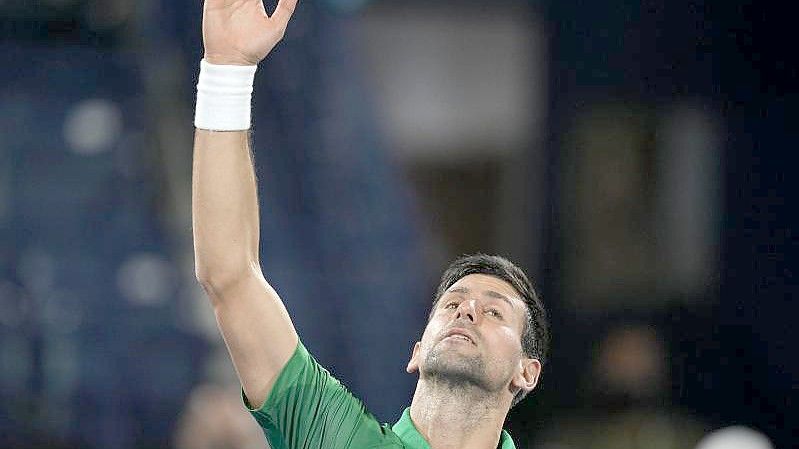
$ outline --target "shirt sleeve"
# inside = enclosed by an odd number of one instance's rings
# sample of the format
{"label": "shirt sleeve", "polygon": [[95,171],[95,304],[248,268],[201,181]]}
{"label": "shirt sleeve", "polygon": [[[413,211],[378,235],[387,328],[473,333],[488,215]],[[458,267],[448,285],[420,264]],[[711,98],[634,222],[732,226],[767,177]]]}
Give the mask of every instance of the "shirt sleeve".
{"label": "shirt sleeve", "polygon": [[387,426],[382,426],[366,409],[364,405],[310,355],[301,342],[279,375],[266,401],[260,409],[252,409],[244,396],[244,401],[251,413],[262,428],[272,449],[336,449],[381,447],[387,436]]}

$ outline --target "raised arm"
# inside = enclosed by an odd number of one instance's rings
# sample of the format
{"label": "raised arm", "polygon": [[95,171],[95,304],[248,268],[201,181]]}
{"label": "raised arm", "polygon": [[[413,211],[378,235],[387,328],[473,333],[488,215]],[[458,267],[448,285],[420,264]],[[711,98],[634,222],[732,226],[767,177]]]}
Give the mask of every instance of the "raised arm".
{"label": "raised arm", "polygon": [[[207,108],[203,120],[198,119],[195,138],[192,186],[192,211],[196,275],[210,299],[222,334],[244,390],[251,404],[257,408],[265,401],[277,375],[291,356],[297,344],[298,337],[288,314],[279,297],[262,275],[259,258],[259,220],[256,182],[248,139],[249,115],[246,126],[233,127],[233,131],[213,131],[209,129],[231,129],[227,126],[215,127],[212,122],[225,123],[226,117],[212,117],[227,108]],[[204,0],[203,35],[206,62],[215,65],[255,66],[266,56],[282,37],[297,0],[281,0],[270,18],[260,0]],[[225,92],[224,67],[215,67],[221,70],[221,92]],[[247,70],[246,66],[232,69],[232,74]],[[223,105],[229,99],[221,99]]]}

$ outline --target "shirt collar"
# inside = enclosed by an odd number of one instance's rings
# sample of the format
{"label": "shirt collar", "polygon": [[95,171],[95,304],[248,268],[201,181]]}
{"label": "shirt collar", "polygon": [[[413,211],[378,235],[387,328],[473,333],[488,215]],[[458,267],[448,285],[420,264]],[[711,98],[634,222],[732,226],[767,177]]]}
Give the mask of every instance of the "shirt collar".
{"label": "shirt collar", "polygon": [[[410,408],[408,407],[403,412],[399,420],[392,426],[392,430],[399,438],[408,449],[430,449],[429,444],[419,432],[412,421],[410,414]],[[515,445],[509,433],[503,429],[501,433],[499,449],[516,449]]]}

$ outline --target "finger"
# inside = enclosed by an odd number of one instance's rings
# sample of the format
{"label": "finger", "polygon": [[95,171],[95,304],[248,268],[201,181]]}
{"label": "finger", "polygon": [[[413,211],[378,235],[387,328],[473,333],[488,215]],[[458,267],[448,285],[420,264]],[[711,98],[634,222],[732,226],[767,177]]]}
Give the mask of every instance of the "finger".
{"label": "finger", "polygon": [[295,9],[298,0],[279,0],[275,10],[271,18],[284,26],[287,24],[293,13]]}

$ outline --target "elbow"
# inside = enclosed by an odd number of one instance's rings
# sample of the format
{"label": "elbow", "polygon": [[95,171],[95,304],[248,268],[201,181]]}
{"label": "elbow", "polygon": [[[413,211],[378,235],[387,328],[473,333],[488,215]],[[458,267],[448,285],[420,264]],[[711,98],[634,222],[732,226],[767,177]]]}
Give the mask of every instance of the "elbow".
{"label": "elbow", "polygon": [[214,305],[221,303],[227,297],[232,296],[227,293],[235,290],[239,284],[240,285],[249,277],[254,275],[252,266],[258,264],[242,264],[241,266],[225,267],[214,267],[205,265],[200,263],[195,263],[195,277]]}

